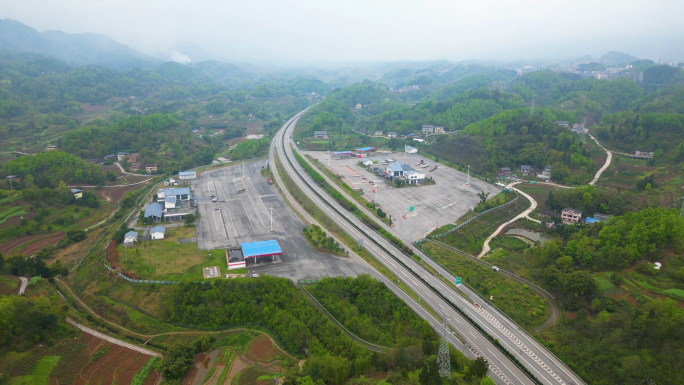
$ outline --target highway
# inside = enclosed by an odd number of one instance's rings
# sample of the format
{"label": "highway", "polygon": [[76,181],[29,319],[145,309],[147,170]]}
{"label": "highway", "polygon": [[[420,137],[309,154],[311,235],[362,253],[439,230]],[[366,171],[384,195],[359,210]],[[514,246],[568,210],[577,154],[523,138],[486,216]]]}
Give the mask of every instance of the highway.
{"label": "highway", "polygon": [[[477,294],[462,286],[463,292],[469,297],[475,299],[480,306],[472,304],[414,260],[401,252],[391,243],[369,228],[356,217],[342,208],[324,191],[314,183],[305,172],[300,170],[292,154],[290,138],[299,115],[297,115],[280,130],[274,142],[279,153],[288,157],[298,167],[293,167],[287,162],[283,162],[292,176],[298,176],[295,180],[313,201],[348,232],[354,238],[369,238],[374,242],[365,242],[366,248],[436,312],[446,310],[450,321],[450,326],[469,341],[476,351],[484,355],[493,366],[494,378],[498,378],[505,383],[533,383],[512,362],[460,316],[443,298],[448,298],[486,331],[495,338],[527,368],[543,384],[579,384],[584,383],[567,366],[549,352],[544,347],[497,310],[488,306]],[[438,273],[450,280],[455,279],[450,273],[428,258],[421,255]],[[444,297],[439,299],[438,293]]]}
{"label": "highway", "polygon": [[[449,303],[430,288],[428,284],[437,287],[454,302],[463,308],[470,305],[462,296],[451,290],[438,279],[429,273],[411,258],[399,253],[395,254],[399,261],[383,249],[394,250],[394,246],[388,241],[373,232],[361,232],[354,226],[364,226],[359,219],[346,212],[309,178],[305,171],[299,169],[289,144],[283,146],[283,138],[289,138],[300,113],[287,122],[274,138],[272,155],[277,152],[286,171],[313,202],[348,233],[354,239],[365,238],[364,247],[381,263],[394,273],[397,278],[408,287],[425,303],[438,314],[444,312],[447,316],[449,326],[461,336],[463,343],[453,336],[449,336],[449,342],[470,357],[483,356],[489,363],[492,377],[498,384],[534,384],[531,380],[473,326],[458,313]],[[414,299],[395,285],[387,285],[418,314],[432,324],[434,328],[439,328],[440,321],[435,318],[421,307],[416,308]],[[418,276],[414,275],[413,271],[420,272]],[[402,263],[407,264],[409,268],[403,267]],[[427,284],[423,282],[422,277],[426,278]],[[376,277],[385,277],[377,273]],[[343,217],[340,213],[348,214]],[[371,239],[380,245],[374,244]]]}

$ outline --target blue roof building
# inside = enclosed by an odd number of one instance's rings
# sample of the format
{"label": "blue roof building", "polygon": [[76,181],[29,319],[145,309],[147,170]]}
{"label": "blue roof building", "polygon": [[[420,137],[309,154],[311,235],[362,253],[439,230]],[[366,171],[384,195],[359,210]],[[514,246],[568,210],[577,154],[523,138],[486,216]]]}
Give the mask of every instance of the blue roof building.
{"label": "blue roof building", "polygon": [[588,217],[585,219],[585,223],[589,224],[599,222],[601,221],[597,219],[592,217]]}
{"label": "blue roof building", "polygon": [[130,231],[126,233],[125,232],[124,239],[127,238],[133,237],[133,238],[137,239],[138,234],[137,231]]}
{"label": "blue roof building", "polygon": [[282,254],[282,251],[276,240],[270,240],[266,241],[245,243],[242,243],[241,246],[243,253],[244,258],[255,258],[259,257],[272,256]]}
{"label": "blue roof building", "polygon": [[154,202],[148,205],[145,209],[144,217],[147,218],[154,220],[152,221],[157,221],[161,220],[162,216],[163,208],[161,204]]}

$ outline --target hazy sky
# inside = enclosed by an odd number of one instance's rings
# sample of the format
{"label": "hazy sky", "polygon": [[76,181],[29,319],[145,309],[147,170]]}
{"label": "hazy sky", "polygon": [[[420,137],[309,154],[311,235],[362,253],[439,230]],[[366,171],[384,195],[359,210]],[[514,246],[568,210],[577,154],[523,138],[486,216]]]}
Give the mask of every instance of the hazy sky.
{"label": "hazy sky", "polygon": [[590,0],[557,1],[549,0],[434,0],[416,1],[394,0],[354,0],[336,1],[314,0],[223,0],[0,0],[0,17],[14,19],[40,30],[58,29],[69,33],[92,32],[101,33],[149,54],[169,53],[179,42],[190,42],[229,60],[279,62],[377,61],[446,59],[507,60],[542,58],[572,58],[588,54],[597,56],[611,50],[621,50],[643,58],[684,61],[684,1]]}

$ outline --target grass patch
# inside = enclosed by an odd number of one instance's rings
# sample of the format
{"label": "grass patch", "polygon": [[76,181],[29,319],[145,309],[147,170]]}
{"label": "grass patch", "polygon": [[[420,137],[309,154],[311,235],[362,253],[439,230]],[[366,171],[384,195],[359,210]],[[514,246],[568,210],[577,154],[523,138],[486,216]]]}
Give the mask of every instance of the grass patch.
{"label": "grass patch", "polygon": [[13,290],[18,288],[19,282],[20,281],[16,278],[5,276],[0,276],[0,283],[2,283],[8,286],[9,286],[9,288]]}
{"label": "grass patch", "polygon": [[600,292],[603,292],[607,290],[611,289],[615,287],[612,282],[611,282],[607,279],[599,275],[594,275],[594,279],[597,283],[598,288]]}
{"label": "grass patch", "polygon": [[529,328],[540,326],[545,321],[549,314],[548,305],[545,300],[541,298],[532,290],[526,286],[512,280],[458,254],[451,251],[430,243],[424,243],[424,252],[431,256],[453,274],[462,278],[463,282],[478,292],[485,298],[494,297],[493,304],[522,326]]}
{"label": "grass patch", "polygon": [[674,289],[670,289],[664,290],[664,292],[680,298],[684,299],[684,290],[680,289],[672,288]]}
{"label": "grass patch", "polygon": [[202,279],[202,268],[209,266],[219,266],[222,271],[227,271],[227,266],[224,250],[213,250],[209,251],[199,250],[196,243],[179,244],[177,239],[194,237],[194,228],[188,227],[181,227],[174,231],[168,228],[165,240],[147,241],[136,244],[134,248],[125,248],[120,245],[116,248],[119,252],[119,263],[129,272],[146,279],[173,280],[197,280]]}
{"label": "grass patch", "polygon": [[28,284],[29,285],[33,285],[42,279],[41,278],[40,276],[39,276],[35,276],[31,278]]}
{"label": "grass patch", "polygon": [[32,375],[33,379],[33,384],[40,385],[47,384],[48,377],[54,366],[56,365],[60,358],[59,356],[45,356],[39,360],[38,364],[35,368]]}
{"label": "grass patch", "polygon": [[94,362],[98,360],[105,355],[112,349],[108,347],[104,347],[92,355],[91,360],[93,362]]}
{"label": "grass patch", "polygon": [[204,378],[202,384],[204,384],[208,382],[213,376],[217,369],[216,367],[212,367],[207,373]]}

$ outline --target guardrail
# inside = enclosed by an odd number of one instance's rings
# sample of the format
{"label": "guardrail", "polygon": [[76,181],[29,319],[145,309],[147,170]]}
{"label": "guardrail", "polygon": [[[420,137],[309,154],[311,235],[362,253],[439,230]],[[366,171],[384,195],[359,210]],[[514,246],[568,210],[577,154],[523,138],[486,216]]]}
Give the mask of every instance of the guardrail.
{"label": "guardrail", "polygon": [[320,280],[298,280],[299,285],[308,295],[323,311],[326,315],[330,318],[348,334],[364,344],[377,349],[378,352],[391,350],[391,348],[386,347],[374,344],[367,341],[359,337],[349,330],[331,314],[325,308],[306,288],[303,284],[316,283],[320,282]]}
{"label": "guardrail", "polygon": [[[480,213],[464,222],[449,230],[443,233],[438,234],[429,238],[434,239],[441,238],[457,230],[483,215],[506,206],[517,201],[520,197],[517,192],[513,190],[516,194],[516,198],[512,199],[512,200],[498,206],[491,208]],[[425,242],[427,240],[424,238],[413,243],[417,244]]]}
{"label": "guardrail", "polygon": [[[485,337],[503,354],[511,360],[530,380],[536,384],[542,384],[513,354],[504,348],[499,341],[488,333],[476,322],[458,306],[455,304],[446,296],[430,284],[417,273],[378,242],[348,218],[329,202],[317,191],[298,173],[297,175],[320,199],[358,231],[365,235],[368,239],[385,252],[393,259],[431,290],[441,299],[450,306]],[[285,139],[286,135],[282,135],[282,145],[285,157],[292,168],[296,168],[286,151]],[[400,249],[396,249],[410,258],[412,257],[407,253]],[[288,127],[295,122],[291,121],[285,129],[285,133]]]}
{"label": "guardrail", "polygon": [[[503,269],[499,269],[499,272],[525,282],[525,283],[538,289],[554,300],[560,308],[560,305],[555,297],[538,285],[507,270]],[[430,239],[430,242],[435,243],[452,250],[467,258],[491,268],[493,265],[483,260],[477,258],[467,253],[435,240]],[[505,314],[505,312],[475,290],[470,286],[463,282],[461,283],[479,295],[490,305],[497,309],[508,321],[517,326],[520,331],[524,333],[524,328]],[[559,358],[543,344],[544,343],[528,333],[526,334],[535,340],[540,344],[541,348],[561,362],[563,362],[563,360]],[[428,253],[422,252],[434,262],[439,265],[447,271],[450,271],[446,267],[437,261],[430,255]],[[568,365],[567,368],[584,384],[586,384],[579,375],[572,370]]]}

